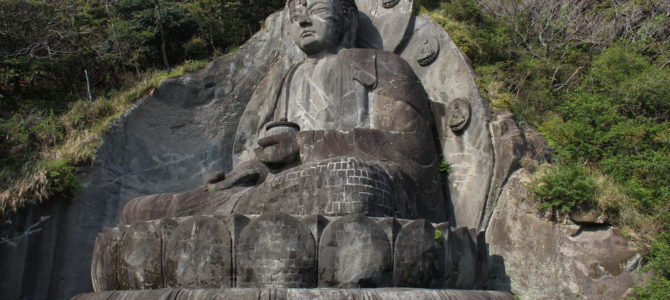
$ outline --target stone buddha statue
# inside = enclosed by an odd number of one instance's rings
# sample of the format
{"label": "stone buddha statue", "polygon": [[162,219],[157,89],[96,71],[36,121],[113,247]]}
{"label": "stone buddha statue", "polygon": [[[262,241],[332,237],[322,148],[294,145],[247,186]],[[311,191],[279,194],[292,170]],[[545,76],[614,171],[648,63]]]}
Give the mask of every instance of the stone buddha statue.
{"label": "stone buddha statue", "polygon": [[[467,289],[484,287],[487,272],[485,236],[467,227],[456,228],[448,219],[447,200],[438,168],[440,160],[438,142],[449,147],[448,139],[438,138],[434,118],[443,123],[443,110],[435,118],[421,83],[412,68],[425,77],[427,70],[441,71],[438,64],[422,69],[393,53],[378,49],[356,48],[356,37],[366,30],[356,30],[360,13],[354,0],[288,0],[281,32],[291,37],[289,49],[269,68],[254,89],[240,118],[234,138],[232,171],[213,174],[205,187],[186,192],[157,194],[135,198],[125,205],[118,226],[103,230],[96,239],[91,271],[95,292],[80,299],[210,299],[216,297],[235,299],[401,299],[512,299],[510,294],[485,291],[443,290],[447,288]],[[420,47],[419,66],[426,67],[436,56],[435,37]],[[452,132],[462,133],[467,119],[453,118]],[[468,116],[470,105],[458,105],[459,115]],[[386,10],[399,3],[377,2]]]}
{"label": "stone buddha statue", "polygon": [[124,207],[120,223],[127,224],[167,217],[201,215],[262,214],[268,212],[280,212],[296,215],[320,214],[330,216],[357,214],[382,217],[423,218],[433,222],[447,221],[447,209],[438,168],[439,161],[432,114],[423,88],[407,62],[394,53],[373,49],[354,48],[358,18],[358,10],[353,0],[289,0],[287,4],[290,16],[285,28],[304,55],[304,60],[297,63],[278,62],[255,90],[240,121],[235,144],[235,163],[232,171],[212,176],[209,187],[182,193],[149,195],[133,199]]}

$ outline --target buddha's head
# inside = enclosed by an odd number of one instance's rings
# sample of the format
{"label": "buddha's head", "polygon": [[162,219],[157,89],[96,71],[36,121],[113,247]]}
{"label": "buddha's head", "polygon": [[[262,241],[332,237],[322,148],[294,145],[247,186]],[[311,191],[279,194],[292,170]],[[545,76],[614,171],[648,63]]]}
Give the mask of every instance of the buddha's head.
{"label": "buddha's head", "polygon": [[332,49],[344,48],[348,48],[353,46],[358,18],[358,10],[354,0],[288,0],[287,5],[290,14],[289,31],[295,42],[304,53],[311,55],[327,52]]}

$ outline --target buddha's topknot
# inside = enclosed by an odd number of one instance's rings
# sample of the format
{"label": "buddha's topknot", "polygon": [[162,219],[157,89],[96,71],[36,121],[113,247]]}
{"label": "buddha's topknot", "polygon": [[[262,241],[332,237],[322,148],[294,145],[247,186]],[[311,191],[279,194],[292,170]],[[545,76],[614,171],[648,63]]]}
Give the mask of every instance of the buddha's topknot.
{"label": "buddha's topknot", "polygon": [[[343,14],[347,14],[351,12],[356,13],[357,13],[358,9],[354,0],[330,0],[333,1],[340,1],[340,2],[342,6]],[[297,2],[301,4],[306,2],[306,0],[288,0],[287,2],[287,6],[290,12],[294,11],[295,7],[293,3]]]}

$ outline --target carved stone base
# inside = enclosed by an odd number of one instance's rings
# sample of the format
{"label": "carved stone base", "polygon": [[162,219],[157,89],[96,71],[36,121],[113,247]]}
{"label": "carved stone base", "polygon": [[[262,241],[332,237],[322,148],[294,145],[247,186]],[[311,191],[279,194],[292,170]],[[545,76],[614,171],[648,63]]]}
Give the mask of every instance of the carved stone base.
{"label": "carved stone base", "polygon": [[392,288],[364,289],[337,289],[329,288],[307,289],[261,288],[229,288],[225,289],[172,289],[129,291],[116,291],[82,294],[75,296],[71,300],[129,300],[162,299],[187,300],[203,300],[207,299],[228,300],[252,300],[263,299],[286,300],[309,300],[313,299],[332,300],[348,299],[355,300],[359,299],[376,300],[508,300],[514,300],[513,295],[503,292],[483,291],[444,290],[422,289]]}
{"label": "carved stone base", "polygon": [[97,237],[91,269],[94,291],[159,289],[164,288],[370,288],[388,287],[455,288],[465,289],[482,288],[475,283],[485,283],[486,248],[482,240],[465,228],[453,229],[445,223],[434,225],[422,219],[414,220],[368,217],[360,215],[350,215],[342,217],[306,216],[293,216],[281,213],[258,215],[237,215],[226,217],[198,216],[150,221],[103,230]]}

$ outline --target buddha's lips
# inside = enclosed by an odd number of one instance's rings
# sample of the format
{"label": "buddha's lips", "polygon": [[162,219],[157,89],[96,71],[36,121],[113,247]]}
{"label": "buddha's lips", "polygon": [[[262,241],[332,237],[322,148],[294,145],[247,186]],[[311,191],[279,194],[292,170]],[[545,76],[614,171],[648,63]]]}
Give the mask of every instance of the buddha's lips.
{"label": "buddha's lips", "polygon": [[303,37],[303,38],[308,36],[311,35],[315,34],[315,31],[311,31],[311,30],[309,31],[304,31],[301,33],[301,37]]}

